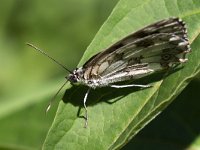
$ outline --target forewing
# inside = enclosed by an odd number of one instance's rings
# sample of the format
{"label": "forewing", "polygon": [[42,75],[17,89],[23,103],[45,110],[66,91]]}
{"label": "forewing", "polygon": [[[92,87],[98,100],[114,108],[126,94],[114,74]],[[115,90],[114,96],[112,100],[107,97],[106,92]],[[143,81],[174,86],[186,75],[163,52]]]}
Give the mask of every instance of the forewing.
{"label": "forewing", "polygon": [[170,18],[155,23],[144,28],[126,37],[110,47],[94,56],[84,64],[83,68],[85,69],[84,78],[86,79],[104,77],[112,76],[112,75],[122,71],[126,70],[132,66],[143,66],[143,64],[148,65],[147,68],[156,71],[167,68],[171,67],[175,63],[180,63],[186,61],[185,54],[189,52],[189,44],[186,31],[185,24],[180,19],[176,18]]}

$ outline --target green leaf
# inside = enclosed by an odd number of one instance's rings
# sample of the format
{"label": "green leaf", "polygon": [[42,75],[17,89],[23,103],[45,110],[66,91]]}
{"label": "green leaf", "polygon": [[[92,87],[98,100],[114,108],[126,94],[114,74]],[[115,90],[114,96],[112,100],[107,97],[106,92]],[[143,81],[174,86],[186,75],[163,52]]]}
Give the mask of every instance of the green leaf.
{"label": "green leaf", "polygon": [[176,99],[167,109],[147,126],[132,140],[122,149],[125,150],[133,149],[146,150],[153,150],[157,149],[168,150],[187,149],[196,150],[200,149],[200,134],[199,136],[200,128],[200,114],[199,108],[200,104],[199,98],[200,96],[199,88],[200,90],[200,82],[197,80],[193,80]]}
{"label": "green leaf", "polygon": [[150,82],[154,87],[141,90],[133,88],[119,89],[104,88],[91,91],[87,101],[89,117],[89,124],[87,129],[83,128],[84,122],[84,111],[82,108],[78,116],[79,109],[83,104],[83,99],[86,88],[81,86],[77,87],[77,86],[72,87],[68,84],[68,89],[65,94],[64,101],[66,103],[60,102],[58,110],[54,121],[45,141],[43,149],[105,149],[116,149],[121,147],[127,143],[132,138],[148,123],[153,119],[165,108],[169,105],[172,101],[186,86],[193,77],[199,72],[200,66],[199,58],[200,54],[198,50],[200,46],[200,39],[199,35],[200,23],[199,19],[200,15],[200,1],[184,0],[180,1],[174,0],[147,0],[143,1],[137,0],[121,0],[117,5],[88,48],[80,62],[79,66],[83,65],[91,56],[114,43],[129,34],[147,25],[159,20],[173,16],[177,16],[183,19],[187,23],[189,37],[191,44],[192,52],[189,56],[189,61],[185,64],[183,69],[175,72],[166,77],[159,80],[152,80],[148,77],[140,82]]}

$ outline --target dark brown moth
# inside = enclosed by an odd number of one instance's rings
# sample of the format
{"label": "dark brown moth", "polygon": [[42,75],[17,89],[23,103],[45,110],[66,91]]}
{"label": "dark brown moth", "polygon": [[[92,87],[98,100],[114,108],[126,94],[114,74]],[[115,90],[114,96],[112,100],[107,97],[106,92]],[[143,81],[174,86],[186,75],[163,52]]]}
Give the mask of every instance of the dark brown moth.
{"label": "dark brown moth", "polygon": [[[95,55],[86,62],[83,66],[72,71],[69,70],[64,66],[41,50],[31,44],[27,43],[34,48],[50,58],[64,68],[70,73],[66,78],[71,83],[79,83],[88,86],[88,90],[85,95],[84,100],[84,107],[86,111],[85,120],[86,118],[85,127],[88,123],[88,116],[86,104],[87,97],[91,89],[109,86],[109,87],[118,88],[132,87],[136,86],[141,87],[149,87],[149,85],[139,85],[133,84],[123,85],[117,84],[118,82],[141,78],[148,75],[158,71],[165,70],[171,68],[176,65],[183,63],[187,61],[186,54],[190,51],[190,47],[186,29],[185,24],[181,19],[174,17],[165,19],[152,24],[137,31],[120,40],[116,43],[112,45],[108,48]],[[50,104],[48,109],[50,108]]]}

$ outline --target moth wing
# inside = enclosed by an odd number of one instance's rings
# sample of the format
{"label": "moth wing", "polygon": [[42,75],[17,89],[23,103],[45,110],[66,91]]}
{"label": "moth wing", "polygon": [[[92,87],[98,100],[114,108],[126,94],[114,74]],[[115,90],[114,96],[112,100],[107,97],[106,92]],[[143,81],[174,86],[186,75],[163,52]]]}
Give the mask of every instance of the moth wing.
{"label": "moth wing", "polygon": [[85,63],[83,67],[85,71],[84,75],[85,79],[103,77],[111,76],[117,72],[125,70],[131,66],[135,66],[139,67],[144,64],[148,64],[148,69],[154,69],[155,71],[170,67],[175,63],[179,63],[185,61],[185,55],[189,50],[189,43],[187,38],[187,34],[184,22],[177,18],[171,18],[162,20],[146,27],[126,37],[110,47],[94,56]]}

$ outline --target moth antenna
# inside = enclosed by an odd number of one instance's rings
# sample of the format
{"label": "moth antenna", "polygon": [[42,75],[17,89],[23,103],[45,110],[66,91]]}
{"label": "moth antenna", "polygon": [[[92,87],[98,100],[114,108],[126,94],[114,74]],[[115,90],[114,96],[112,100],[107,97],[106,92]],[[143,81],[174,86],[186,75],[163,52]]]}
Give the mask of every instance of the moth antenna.
{"label": "moth antenna", "polygon": [[30,43],[27,43],[25,44],[33,48],[38,51],[42,54],[47,57],[60,66],[66,70],[70,73],[72,73],[72,71],[71,71],[66,67],[58,61],[56,60],[45,52],[45,51],[42,50]]}
{"label": "moth antenna", "polygon": [[46,115],[47,113],[50,109],[52,104],[55,100],[55,99],[60,92],[67,83],[69,81],[67,80],[59,89],[56,93],[52,98],[49,103],[46,109]]}

